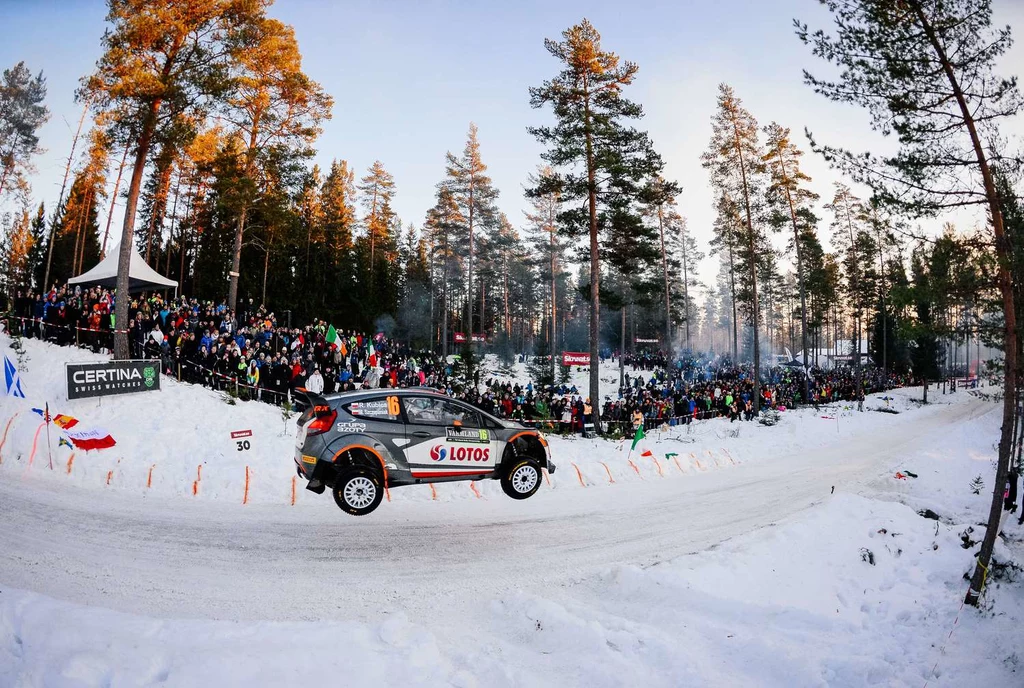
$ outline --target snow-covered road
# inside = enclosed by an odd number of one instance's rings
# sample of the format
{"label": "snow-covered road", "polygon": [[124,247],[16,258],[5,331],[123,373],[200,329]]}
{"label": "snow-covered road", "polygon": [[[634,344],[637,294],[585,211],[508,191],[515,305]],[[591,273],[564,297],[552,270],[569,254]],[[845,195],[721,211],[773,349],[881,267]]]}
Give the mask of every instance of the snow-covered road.
{"label": "snow-covered road", "polygon": [[941,430],[993,407],[980,401],[962,399],[953,405],[936,405],[902,415],[897,423],[837,434],[834,445],[809,453],[775,456],[769,444],[761,448],[767,460],[673,479],[605,485],[583,490],[542,490],[532,500],[462,500],[431,505],[399,500],[359,520],[342,514],[327,496],[292,507],[195,501],[66,488],[56,483],[9,477],[0,482],[0,583],[74,602],[160,617],[262,620],[379,619],[381,611],[404,610],[413,621],[426,621],[442,607],[449,613],[515,590],[541,592],[545,587],[569,584],[617,562],[647,565],[706,548],[726,539],[777,522],[828,497],[832,486],[855,492],[912,447]]}

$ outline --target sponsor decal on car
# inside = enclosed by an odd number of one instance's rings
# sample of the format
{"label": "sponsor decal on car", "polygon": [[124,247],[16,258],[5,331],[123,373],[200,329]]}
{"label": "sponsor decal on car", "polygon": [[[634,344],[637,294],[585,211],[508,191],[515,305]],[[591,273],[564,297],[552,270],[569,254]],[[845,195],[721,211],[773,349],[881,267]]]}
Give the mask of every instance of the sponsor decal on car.
{"label": "sponsor decal on car", "polygon": [[468,447],[464,446],[448,447],[441,445],[436,445],[430,449],[430,456],[433,461],[442,461],[446,460],[453,461],[469,461],[484,462],[490,460],[490,447]]}
{"label": "sponsor decal on car", "polygon": [[446,438],[447,442],[460,443],[485,444],[489,444],[489,432],[485,429],[465,429],[454,427],[448,427],[446,430]]}
{"label": "sponsor decal on car", "polygon": [[311,464],[315,465],[318,459],[314,456],[302,455],[301,459],[303,463]]}
{"label": "sponsor decal on car", "polygon": [[343,433],[365,433],[367,425],[365,423],[349,421],[350,422],[341,422],[337,423],[336,428],[337,431]]}

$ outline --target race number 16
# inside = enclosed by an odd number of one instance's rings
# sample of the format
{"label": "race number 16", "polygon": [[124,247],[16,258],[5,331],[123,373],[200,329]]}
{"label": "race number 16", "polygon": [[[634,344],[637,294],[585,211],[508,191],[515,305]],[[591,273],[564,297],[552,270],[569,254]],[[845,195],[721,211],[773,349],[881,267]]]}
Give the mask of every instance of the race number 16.
{"label": "race number 16", "polygon": [[397,396],[387,396],[388,414],[390,416],[399,416],[400,412],[399,401]]}

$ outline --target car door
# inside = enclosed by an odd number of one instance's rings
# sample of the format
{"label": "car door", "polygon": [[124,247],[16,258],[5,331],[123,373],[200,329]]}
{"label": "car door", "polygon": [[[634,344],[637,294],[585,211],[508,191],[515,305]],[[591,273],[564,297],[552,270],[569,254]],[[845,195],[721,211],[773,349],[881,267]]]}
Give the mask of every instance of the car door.
{"label": "car door", "polygon": [[392,457],[402,457],[408,442],[402,416],[401,399],[398,395],[382,395],[362,398],[345,404],[340,407],[354,420],[347,422],[338,422],[337,429],[340,433],[367,434],[374,439],[384,445]]}
{"label": "car door", "polygon": [[478,475],[493,471],[496,461],[491,441],[491,432],[484,426],[479,412],[472,407],[441,396],[409,396],[404,399],[407,423],[406,433],[410,443],[406,449],[406,456],[414,478],[437,478]]}

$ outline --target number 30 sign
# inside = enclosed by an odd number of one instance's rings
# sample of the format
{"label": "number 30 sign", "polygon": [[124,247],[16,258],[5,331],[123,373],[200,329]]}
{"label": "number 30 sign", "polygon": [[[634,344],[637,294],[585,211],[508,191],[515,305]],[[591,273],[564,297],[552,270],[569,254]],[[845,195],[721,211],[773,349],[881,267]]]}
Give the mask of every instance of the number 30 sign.
{"label": "number 30 sign", "polygon": [[242,430],[238,431],[233,431],[230,433],[232,441],[234,442],[236,449],[239,452],[247,451],[251,449],[251,439],[253,435],[252,430]]}

